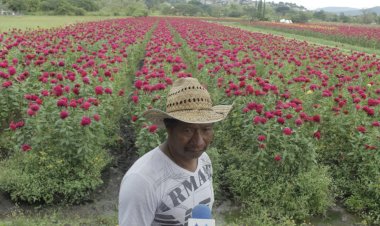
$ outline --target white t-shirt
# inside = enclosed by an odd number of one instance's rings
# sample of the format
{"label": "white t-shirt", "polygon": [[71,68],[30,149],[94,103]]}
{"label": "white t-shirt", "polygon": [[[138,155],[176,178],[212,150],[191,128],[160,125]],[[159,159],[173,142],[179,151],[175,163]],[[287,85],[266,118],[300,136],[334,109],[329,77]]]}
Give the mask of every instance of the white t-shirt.
{"label": "white t-shirt", "polygon": [[176,164],[157,147],[144,155],[134,163],[125,175],[121,183],[119,198],[119,226],[178,225],[187,225],[187,221],[191,216],[192,208],[199,204],[207,204],[211,210],[214,200],[214,195],[212,183],[212,169],[211,162],[207,154],[203,153],[198,160],[198,165],[196,171],[192,172],[182,168]]}

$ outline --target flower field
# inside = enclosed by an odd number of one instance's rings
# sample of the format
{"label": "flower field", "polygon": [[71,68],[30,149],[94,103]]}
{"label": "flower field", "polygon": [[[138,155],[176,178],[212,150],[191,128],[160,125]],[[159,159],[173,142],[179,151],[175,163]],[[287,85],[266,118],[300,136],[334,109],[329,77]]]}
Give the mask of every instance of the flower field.
{"label": "flower field", "polygon": [[0,126],[0,189],[11,194],[12,199],[30,202],[80,202],[102,182],[99,176],[110,160],[107,148],[118,141],[118,132],[121,120],[127,118],[135,131],[138,153],[142,155],[160,143],[165,137],[164,131],[149,123],[139,115],[145,110],[151,107],[165,109],[165,95],[175,79],[179,77],[196,77],[210,91],[214,104],[235,104],[228,119],[215,125],[215,140],[209,150],[214,165],[214,181],[217,199],[229,198],[242,205],[247,217],[236,220],[236,224],[261,225],[291,225],[304,220],[313,215],[323,214],[337,200],[342,201],[347,209],[358,214],[369,224],[380,224],[380,59],[375,55],[359,52],[347,54],[336,48],[329,48],[271,35],[250,32],[193,19],[139,18],[75,24],[64,28],[23,32],[15,30],[0,35],[0,101],[1,107]]}
{"label": "flower field", "polygon": [[322,38],[338,42],[361,46],[376,49],[380,48],[380,26],[366,26],[362,25],[342,24],[330,24],[316,23],[294,24],[288,24],[276,22],[270,22],[260,21],[255,23],[241,22],[247,25],[269,29],[279,30],[284,32]]}

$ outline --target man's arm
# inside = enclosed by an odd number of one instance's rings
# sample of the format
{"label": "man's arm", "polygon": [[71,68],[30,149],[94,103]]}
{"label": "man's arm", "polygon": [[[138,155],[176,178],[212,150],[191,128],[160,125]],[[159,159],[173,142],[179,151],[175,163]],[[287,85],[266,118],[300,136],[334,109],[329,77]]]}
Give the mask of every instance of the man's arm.
{"label": "man's arm", "polygon": [[136,174],[132,174],[124,177],[120,187],[119,200],[119,226],[149,226],[152,224],[155,214],[157,203],[152,186],[141,176]]}

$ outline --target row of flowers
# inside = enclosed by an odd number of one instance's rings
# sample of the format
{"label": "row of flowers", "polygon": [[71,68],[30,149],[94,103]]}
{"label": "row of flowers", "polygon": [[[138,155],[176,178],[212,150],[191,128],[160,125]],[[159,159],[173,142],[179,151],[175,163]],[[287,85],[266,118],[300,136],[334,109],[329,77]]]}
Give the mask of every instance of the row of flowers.
{"label": "row of flowers", "polygon": [[[379,219],[370,216],[379,214],[380,209],[373,205],[376,201],[357,207],[354,200],[366,200],[373,189],[365,187],[351,178],[367,178],[369,184],[377,184],[378,180],[371,177],[372,173],[380,174],[380,144],[380,62],[377,56],[360,52],[344,53],[336,48],[330,48],[270,35],[249,32],[234,28],[199,21],[178,19],[169,21],[191,49],[198,54],[192,60],[197,62],[197,71],[192,73],[200,77],[206,83],[218,102],[235,102],[235,110],[228,121],[220,126],[222,131],[229,131],[228,135],[222,133],[222,141],[213,143],[222,149],[230,147],[243,153],[249,152],[254,159],[253,164],[268,167],[263,173],[273,170],[279,163],[282,167],[282,173],[307,172],[312,165],[327,164],[332,168],[332,172],[349,208],[366,214],[376,223]],[[245,164],[243,159],[239,164]],[[247,164],[253,161],[246,160]],[[251,177],[256,175],[253,171]],[[237,196],[242,195],[237,191]]]}
{"label": "row of flowers", "polygon": [[[131,79],[129,74],[134,65],[129,65],[139,48],[156,21],[148,18],[140,19],[129,18],[77,24],[48,30],[21,31],[15,30],[5,33],[1,41],[0,66],[0,104],[2,108],[0,116],[0,149],[6,152],[5,156],[10,156],[2,162],[1,184],[0,189],[9,192],[13,198],[30,202],[43,201],[48,203],[58,201],[78,202],[86,196],[87,192],[102,183],[100,174],[109,161],[106,146],[114,143],[117,138],[119,121],[123,114],[127,96],[125,92],[131,87],[125,87]],[[39,184],[44,184],[46,189],[40,188]],[[27,173],[27,177],[21,176]]]}

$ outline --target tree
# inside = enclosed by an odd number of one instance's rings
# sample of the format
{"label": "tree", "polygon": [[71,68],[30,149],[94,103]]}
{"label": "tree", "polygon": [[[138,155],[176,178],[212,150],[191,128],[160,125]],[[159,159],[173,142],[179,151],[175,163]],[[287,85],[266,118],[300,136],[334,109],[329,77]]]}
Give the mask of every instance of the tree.
{"label": "tree", "polygon": [[326,13],[322,10],[314,12],[313,17],[317,19],[319,19],[325,21],[327,17]]}
{"label": "tree", "polygon": [[4,0],[5,5],[10,9],[13,11],[24,12],[22,11],[27,11],[27,6],[26,1],[22,0]]}
{"label": "tree", "polygon": [[275,12],[278,14],[280,14],[284,17],[286,14],[287,13],[290,11],[290,7],[289,7],[285,5],[281,5],[275,8]]}
{"label": "tree", "polygon": [[304,23],[308,22],[309,18],[308,14],[305,14],[307,13],[300,11],[302,12],[296,12],[292,13],[290,19],[291,17],[292,22],[299,23]]}
{"label": "tree", "polygon": [[340,12],[339,19],[340,21],[344,23],[347,23],[351,21],[349,20],[351,20],[349,16],[347,16],[342,12],[341,14]]}

